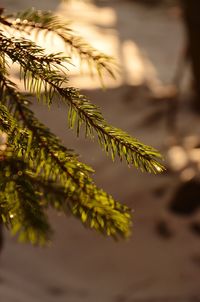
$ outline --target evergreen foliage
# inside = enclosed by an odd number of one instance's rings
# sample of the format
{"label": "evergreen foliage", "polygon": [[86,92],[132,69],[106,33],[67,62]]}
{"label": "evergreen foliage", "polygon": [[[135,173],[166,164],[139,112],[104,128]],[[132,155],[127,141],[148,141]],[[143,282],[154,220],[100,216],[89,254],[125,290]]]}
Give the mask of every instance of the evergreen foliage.
{"label": "evergreen foliage", "polygon": [[[131,218],[131,212],[129,208],[115,200],[108,194],[96,186],[91,177],[93,169],[80,161],[74,151],[63,146],[59,138],[37,119],[31,108],[31,94],[35,95],[38,101],[42,101],[49,106],[56,100],[65,104],[68,109],[68,123],[70,128],[76,129],[77,137],[82,127],[84,129],[86,137],[97,138],[101,147],[110,155],[113,160],[117,157],[126,161],[129,166],[134,166],[144,171],[156,173],[163,170],[162,164],[158,161],[161,157],[158,151],[145,145],[121,130],[109,125],[102,115],[100,109],[94,105],[83,95],[76,88],[68,86],[68,66],[71,62],[71,54],[75,53],[90,66],[91,70],[97,70],[101,79],[105,70],[114,78],[113,67],[114,62],[112,58],[94,49],[72,31],[69,25],[51,13],[38,11],[32,9],[13,15],[5,16],[1,11],[0,20],[0,123],[1,136],[5,141],[0,146],[0,212],[3,223],[11,230],[12,234],[18,234],[20,240],[43,244],[49,239],[52,231],[47,218],[47,209],[51,207],[59,211],[71,214],[80,219],[85,226],[92,228],[104,234],[115,238],[119,236],[126,237],[130,234]],[[31,31],[35,33],[36,41],[38,33],[43,32],[45,37],[52,32],[59,36],[65,43],[67,56],[61,53],[54,54],[48,54],[34,42],[27,38]],[[29,94],[22,93],[11,79],[9,72],[14,62],[20,66],[20,78]],[[13,36],[13,30],[22,35],[18,38]]]}

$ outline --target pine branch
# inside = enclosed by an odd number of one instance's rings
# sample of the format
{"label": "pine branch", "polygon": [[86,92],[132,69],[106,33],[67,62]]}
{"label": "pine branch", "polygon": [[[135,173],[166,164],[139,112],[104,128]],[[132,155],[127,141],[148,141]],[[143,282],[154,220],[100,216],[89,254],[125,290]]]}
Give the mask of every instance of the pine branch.
{"label": "pine branch", "polygon": [[[111,155],[113,160],[117,154],[121,160],[124,158],[129,165],[134,165],[144,171],[156,173],[163,171],[163,167],[158,161],[161,157],[158,151],[137,141],[137,140],[121,130],[107,124],[101,113],[97,107],[89,102],[85,96],[79,94],[78,90],[70,87],[66,88],[62,87],[63,83],[67,83],[66,78],[59,74],[58,70],[53,70],[47,56],[40,61],[42,50],[38,48],[31,42],[24,40],[16,42],[14,39],[0,36],[0,41],[2,40],[0,47],[13,61],[17,61],[24,70],[24,77],[27,81],[27,73],[29,82],[31,78],[40,81],[45,84],[45,94],[49,104],[56,92],[64,102],[68,104],[69,108],[69,123],[72,129],[77,121],[77,135],[79,132],[82,122],[84,122],[86,126],[86,135],[93,136],[94,131],[97,133],[98,139],[102,147]],[[36,89],[38,95],[40,96],[40,90],[38,93],[38,85]],[[33,91],[36,85],[32,85]],[[47,90],[50,86],[50,92]],[[13,47],[14,49],[14,56],[13,53]]]}
{"label": "pine branch", "polygon": [[4,137],[0,147],[0,221],[3,221],[13,234],[18,234],[20,239],[42,244],[49,240],[52,232],[46,213],[47,209],[51,207],[56,210],[75,216],[87,227],[92,228],[101,233],[116,238],[120,236],[126,237],[130,234],[131,220],[131,213],[130,209],[96,186],[91,176],[93,169],[78,160],[78,156],[74,151],[63,146],[59,138],[37,119],[31,108],[30,94],[26,95],[22,94],[11,80],[8,72],[14,62],[20,66],[20,78],[24,83],[25,90],[36,95],[38,101],[42,101],[49,106],[54,101],[62,102],[68,109],[68,123],[70,128],[75,128],[78,136],[81,128],[85,127],[85,135],[91,138],[97,136],[99,144],[114,159],[118,156],[121,160],[125,160],[129,166],[133,165],[141,170],[155,173],[160,172],[164,169],[160,162],[161,156],[157,150],[145,145],[121,130],[108,124],[102,115],[100,109],[92,103],[76,89],[68,86],[68,65],[71,64],[72,58],[61,53],[47,55],[45,50],[28,39],[12,37],[10,33],[16,30],[23,38],[34,32],[36,38],[39,33],[43,33],[45,37],[52,33],[60,38],[65,44],[69,55],[77,54],[92,70],[96,69],[101,80],[103,72],[107,72],[114,78],[113,68],[115,64],[112,58],[98,51],[92,47],[70,29],[69,23],[63,21],[49,12],[43,12],[32,9],[11,16],[5,16],[2,9],[0,13],[0,130]]}
{"label": "pine branch", "polygon": [[128,165],[133,165],[137,168],[139,168],[143,171],[151,172],[156,173],[163,171],[163,166],[157,160],[162,158],[158,151],[153,148],[143,144],[123,131],[108,124],[103,117],[98,107],[90,103],[85,96],[79,94],[77,90],[71,87],[72,88],[59,88],[60,94],[63,95],[64,101],[68,101],[67,102],[70,108],[68,118],[69,116],[69,125],[72,129],[76,124],[77,130],[78,135],[83,120],[86,126],[86,136],[90,136],[93,137],[95,131],[97,134],[99,142],[103,149],[109,154],[110,154],[113,160],[114,160],[117,154],[121,161],[122,160],[125,159]]}
{"label": "pine branch", "polygon": [[[55,183],[50,180],[46,180],[35,175],[34,171],[24,162],[21,159],[7,156],[3,161],[0,161],[0,181],[1,179],[0,207],[1,215],[4,222],[11,229],[14,234],[19,232],[21,240],[28,240],[34,243],[43,243],[49,238],[50,228],[47,221],[42,214],[49,205],[57,209],[70,213],[79,218],[86,227],[93,228],[97,231],[115,238],[119,235],[124,236],[128,236],[130,228],[130,214],[126,207],[118,204],[111,206],[113,199],[101,190],[95,192],[93,199],[80,199],[80,195],[78,191],[71,192],[70,187],[68,189]],[[108,197],[110,198],[109,203],[108,205]]]}
{"label": "pine branch", "polygon": [[13,158],[8,155],[4,159],[0,161],[0,212],[2,220],[11,230],[13,234],[19,233],[19,240],[24,241],[29,241],[34,244],[37,243],[44,244],[49,238],[51,231],[46,215],[44,214],[44,210],[39,202],[37,197],[38,193],[35,189],[32,182],[29,181],[25,175],[26,168],[26,164],[22,161],[16,158]]}
{"label": "pine branch", "polygon": [[5,17],[0,18],[0,22],[19,31],[25,31],[25,33],[30,33],[30,31],[34,32],[37,38],[38,33],[42,31],[44,32],[46,37],[50,33],[54,33],[63,40],[66,46],[71,47],[67,49],[71,53],[78,54],[81,60],[86,62],[92,73],[93,73],[93,69],[97,70],[99,76],[102,83],[103,83],[103,72],[106,71],[111,77],[115,78],[115,75],[113,71],[114,66],[116,70],[117,65],[112,57],[104,54],[91,46],[81,37],[75,34],[69,26],[69,22],[63,22],[59,17],[54,15],[50,12],[44,12],[33,9],[29,9],[25,11],[20,12],[13,16],[15,19],[15,21],[10,21],[10,19],[5,16]]}
{"label": "pine branch", "polygon": [[[4,82],[4,92],[10,96],[10,101],[15,103],[16,107],[14,111],[19,113],[21,117],[21,122],[24,126],[26,130],[22,132],[19,125],[13,126],[18,123],[11,117],[6,109],[2,104],[0,108],[5,113],[2,117],[2,125],[7,125],[1,129],[8,134],[8,141],[12,147],[12,151],[18,155],[19,159],[29,165],[28,175],[35,180],[28,183],[38,183],[40,178],[40,187],[36,189],[40,192],[39,196],[45,196],[46,200],[55,206],[65,206],[73,215],[78,217],[88,227],[94,228],[104,234],[111,235],[116,238],[117,235],[126,236],[129,234],[130,224],[130,213],[128,208],[113,200],[113,198],[101,190],[96,187],[89,174],[92,170],[87,166],[77,161],[76,157],[72,153],[68,154],[68,151],[50,131],[35,118],[31,110],[27,107],[28,101],[23,98],[20,94],[15,92],[15,87],[2,76],[1,83]],[[13,140],[13,137],[20,137],[12,131],[17,131],[23,134],[32,132],[32,135],[25,135],[19,140]],[[53,204],[52,202],[53,195],[55,199]],[[28,176],[24,174],[23,178]],[[67,203],[63,202],[68,199]]]}

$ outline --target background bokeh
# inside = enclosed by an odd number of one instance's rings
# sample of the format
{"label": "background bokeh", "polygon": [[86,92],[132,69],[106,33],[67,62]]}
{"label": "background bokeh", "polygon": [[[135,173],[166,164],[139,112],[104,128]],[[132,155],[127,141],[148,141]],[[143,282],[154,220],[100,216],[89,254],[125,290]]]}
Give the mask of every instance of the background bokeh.
{"label": "background bokeh", "polygon": [[[196,180],[199,170],[199,140],[200,128],[199,115],[193,112],[189,103],[191,83],[191,77],[189,65],[182,71],[178,87],[175,81],[185,43],[184,25],[181,16],[181,9],[176,1],[89,1],[75,1],[1,0],[1,7],[5,7],[8,12],[33,7],[38,9],[51,10],[65,19],[73,20],[72,27],[83,36],[95,47],[115,57],[120,66],[120,72],[114,80],[105,75],[104,82],[107,90],[103,90],[98,77],[91,78],[87,69],[83,74],[79,72],[79,63],[76,57],[70,71],[70,85],[80,88],[94,103],[100,106],[107,120],[112,124],[125,130],[142,141],[157,148],[165,155],[167,171],[159,176],[144,174],[117,161],[113,163],[100,149],[97,143],[86,140],[83,135],[78,139],[73,131],[67,129],[67,109],[63,106],[52,105],[51,111],[41,104],[34,103],[33,107],[36,113],[62,140],[67,147],[74,148],[81,156],[81,160],[91,165],[96,171],[94,177],[97,183],[117,199],[127,204],[134,209],[133,234],[129,240],[116,242],[87,230],[73,218],[51,212],[49,214],[55,232],[50,246],[45,248],[33,247],[27,244],[20,244],[5,231],[5,240],[0,259],[0,302],[7,302],[85,302],[159,302],[195,302],[200,301],[200,245],[198,224],[200,219],[199,207],[189,215],[178,215],[173,210],[173,205],[185,195],[187,207],[192,195],[195,200],[200,200],[198,185]],[[57,41],[47,41],[41,36],[38,42],[52,51],[60,51],[64,47]],[[183,186],[195,179],[197,186],[191,186],[192,193],[186,195]],[[178,102],[179,107],[175,114],[171,105]],[[16,80],[18,75],[17,69],[13,68],[13,76]]]}

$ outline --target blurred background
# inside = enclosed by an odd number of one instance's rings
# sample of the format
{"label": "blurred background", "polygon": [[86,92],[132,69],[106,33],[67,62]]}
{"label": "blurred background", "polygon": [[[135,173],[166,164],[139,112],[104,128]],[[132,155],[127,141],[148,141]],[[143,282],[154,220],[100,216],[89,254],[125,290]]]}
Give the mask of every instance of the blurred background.
{"label": "blurred background", "polygon": [[[5,230],[5,240],[0,259],[0,302],[7,302],[129,302],[200,302],[200,182],[199,178],[200,158],[200,24],[199,16],[200,2],[193,0],[90,0],[49,1],[29,0],[1,0],[1,7],[5,8],[7,13],[33,7],[44,10],[51,10],[65,19],[72,21],[72,28],[98,49],[115,57],[120,68],[115,81],[105,74],[104,81],[106,89],[103,89],[97,76],[92,77],[84,65],[81,73],[78,59],[74,57],[74,64],[70,71],[70,85],[79,88],[96,104],[101,107],[105,117],[109,123],[121,128],[145,143],[158,148],[165,157],[166,172],[158,176],[142,173],[117,161],[113,163],[100,149],[97,143],[86,140],[82,135],[78,140],[74,132],[66,127],[67,113],[64,107],[55,105],[49,110],[41,104],[34,103],[34,109],[38,117],[50,127],[62,140],[67,147],[74,148],[81,156],[81,160],[91,165],[96,171],[94,178],[98,185],[111,194],[117,199],[127,204],[134,210],[133,233],[129,240],[116,242],[83,228],[80,222],[71,217],[59,216],[53,212],[49,213],[55,232],[50,247],[42,248],[18,243]],[[63,51],[63,45],[54,38],[47,42],[40,35],[39,43],[54,52]],[[13,68],[13,76],[17,80],[18,73]]]}

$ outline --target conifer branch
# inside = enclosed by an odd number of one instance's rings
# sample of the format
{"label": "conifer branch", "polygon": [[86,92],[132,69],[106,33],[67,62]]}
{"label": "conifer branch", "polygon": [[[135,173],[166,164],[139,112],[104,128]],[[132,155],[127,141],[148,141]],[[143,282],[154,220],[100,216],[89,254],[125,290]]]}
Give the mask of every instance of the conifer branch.
{"label": "conifer branch", "polygon": [[4,159],[0,161],[0,213],[3,221],[11,231],[14,234],[18,233],[20,241],[29,241],[34,244],[36,243],[43,244],[48,240],[51,233],[51,230],[46,216],[44,210],[38,200],[38,193],[35,189],[32,182],[26,177],[26,171],[27,165],[19,159],[7,155]]}
{"label": "conifer branch", "polygon": [[[23,47],[19,48],[18,44],[21,44],[10,38],[3,38],[2,40],[6,40],[0,47],[4,48],[5,53],[14,61],[17,61],[24,70],[24,79],[27,80],[27,73],[30,78],[41,81],[45,86],[45,94],[49,104],[52,100],[55,92],[60,96],[63,101],[69,105],[69,124],[72,129],[77,122],[77,135],[79,132],[82,122],[84,122],[86,126],[86,135],[93,136],[94,131],[96,132],[100,143],[104,150],[111,155],[114,160],[117,154],[120,160],[125,159],[127,163],[141,169],[143,171],[157,173],[163,171],[163,165],[157,160],[161,158],[159,152],[151,147],[145,145],[121,130],[107,124],[98,108],[94,105],[83,95],[79,94],[78,90],[70,87],[66,88],[62,87],[63,83],[67,83],[67,81],[57,70],[53,70],[49,61],[48,56],[44,57],[40,61],[42,50],[38,48],[31,42],[23,40]],[[15,56],[10,49],[14,48],[15,50]],[[37,86],[36,91],[40,98],[40,94]],[[35,85],[33,85],[33,90],[35,89]],[[23,57],[19,55],[23,53]],[[33,49],[31,54],[32,47]]]}
{"label": "conifer branch", "polygon": [[130,234],[131,218],[131,213],[129,208],[115,200],[108,194],[96,186],[91,176],[93,169],[78,160],[78,156],[74,151],[63,146],[59,138],[37,119],[30,107],[31,103],[29,97],[20,93],[17,87],[9,78],[10,60],[19,64],[20,68],[20,79],[23,80],[25,89],[29,92],[34,93],[39,101],[43,101],[49,105],[56,99],[65,104],[68,109],[68,122],[70,128],[76,128],[78,136],[81,127],[85,126],[85,134],[92,138],[96,135],[101,146],[114,160],[116,156],[141,170],[155,173],[163,171],[163,167],[159,161],[161,157],[158,151],[141,143],[123,131],[108,124],[102,115],[100,109],[92,103],[74,87],[67,87],[68,81],[67,64],[71,64],[71,58],[61,53],[46,55],[45,50],[29,40],[24,38],[17,39],[9,35],[10,28],[26,33],[33,31],[36,35],[42,31],[46,35],[52,32],[59,36],[71,50],[72,53],[76,52],[86,62],[96,68],[101,78],[102,71],[107,71],[113,77],[113,60],[90,46],[81,38],[75,35],[66,22],[48,12],[29,10],[15,16],[15,22],[12,16],[5,16],[0,12],[0,84],[0,131],[6,135],[6,144],[0,146],[0,217],[13,233],[18,233],[21,240],[28,240],[34,243],[43,243],[47,241],[52,233],[46,214],[46,210],[51,207],[76,217],[86,226],[104,234],[116,238],[120,236],[126,237]]}
{"label": "conifer branch", "polygon": [[[39,192],[46,192],[42,196],[51,201],[50,204],[56,207],[65,204],[65,208],[75,216],[79,217],[86,226],[91,227],[105,234],[117,237],[117,235],[126,236],[129,234],[130,224],[130,214],[128,208],[113,200],[111,196],[96,187],[89,175],[93,170],[87,166],[77,161],[76,157],[72,154],[68,155],[68,151],[50,131],[40,123],[35,118],[31,110],[27,108],[28,101],[14,91],[14,88],[4,80],[4,84],[12,101],[16,103],[16,107],[15,111],[19,112],[21,116],[21,120],[24,124],[26,131],[21,131],[19,125],[15,128],[12,124],[16,123],[9,115],[8,111],[1,105],[0,109],[6,113],[5,120],[2,124],[8,126],[1,129],[9,135],[8,141],[13,147],[13,152],[17,152],[18,156],[27,163],[28,162],[30,171],[28,173],[37,178],[33,183],[40,181],[41,186]],[[28,137],[24,135],[23,139],[13,141],[13,137],[20,137],[14,133],[14,128],[23,134],[31,131],[32,135]],[[58,196],[62,197],[54,200],[52,204],[52,196]],[[66,205],[63,201],[68,199]],[[48,188],[49,194],[45,188]],[[29,139],[31,136],[31,142]]]}
{"label": "conifer branch", "polygon": [[73,53],[77,54],[80,57],[81,61],[85,61],[88,65],[93,74],[93,69],[97,70],[99,76],[101,81],[103,81],[102,74],[105,70],[111,77],[115,78],[115,75],[113,71],[114,67],[116,68],[117,66],[113,58],[101,52],[94,48],[90,45],[81,37],[74,33],[74,32],[69,26],[69,22],[63,22],[60,17],[54,15],[50,12],[43,12],[39,10],[29,9],[12,16],[15,20],[11,22],[9,18],[4,17],[0,18],[0,22],[19,31],[25,31],[25,33],[33,31],[37,37],[38,33],[42,31],[44,32],[46,37],[50,33],[54,33],[63,40],[70,54]]}

